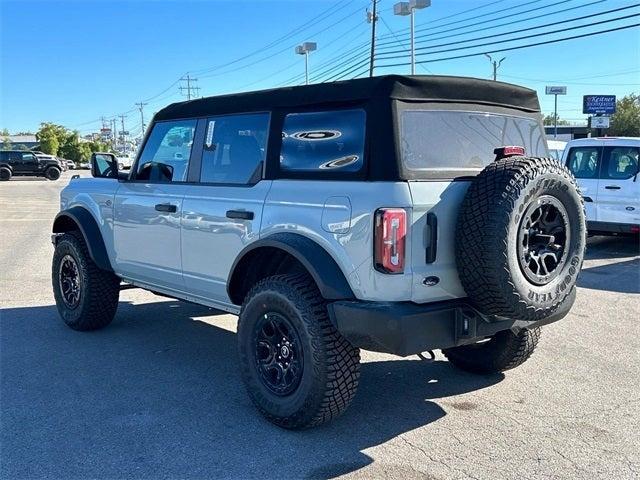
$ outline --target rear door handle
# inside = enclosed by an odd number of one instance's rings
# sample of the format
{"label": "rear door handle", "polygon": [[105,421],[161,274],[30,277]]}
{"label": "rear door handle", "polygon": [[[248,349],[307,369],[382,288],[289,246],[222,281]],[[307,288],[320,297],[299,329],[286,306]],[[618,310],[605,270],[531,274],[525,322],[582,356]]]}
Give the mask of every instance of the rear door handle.
{"label": "rear door handle", "polygon": [[613,190],[617,190],[621,189],[621,187],[616,185],[609,185],[605,186],[605,189]]}
{"label": "rear door handle", "polygon": [[172,204],[166,203],[162,203],[164,204],[156,204],[155,206],[155,210],[160,212],[164,212],[173,213],[177,212],[177,206]]}
{"label": "rear door handle", "polygon": [[226,217],[232,219],[254,220],[254,212],[250,211],[240,210],[228,210],[226,213]]}

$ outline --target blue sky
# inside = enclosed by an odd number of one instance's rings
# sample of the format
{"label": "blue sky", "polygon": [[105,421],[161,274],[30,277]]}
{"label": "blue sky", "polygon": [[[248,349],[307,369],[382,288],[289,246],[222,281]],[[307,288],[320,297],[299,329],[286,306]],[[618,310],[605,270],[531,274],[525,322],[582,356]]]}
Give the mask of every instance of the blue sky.
{"label": "blue sky", "polygon": [[[328,78],[356,65],[353,75],[365,69],[354,63],[365,58],[371,26],[365,22],[365,10],[372,0],[208,1],[92,1],[16,1],[0,0],[1,82],[0,127],[11,131],[36,130],[40,122],[51,121],[88,133],[100,127],[99,117],[127,113],[127,129],[135,134],[141,121],[133,103],[147,100],[146,119],[164,105],[182,99],[177,79],[187,72],[196,77],[203,96],[303,82],[304,61],[293,53],[294,46],[301,41],[317,41],[319,50],[310,56],[311,77]],[[471,49],[470,45],[513,38],[506,33],[631,5],[635,1],[593,0],[432,0],[432,6],[416,13],[417,47],[428,47],[422,52],[464,47],[460,50],[420,57],[424,60],[504,48],[639,23],[639,17],[597,25],[593,23],[640,12],[638,7],[588,19],[517,33],[521,36],[561,29],[566,31],[542,37]],[[499,79],[537,89],[545,112],[553,111],[553,98],[544,96],[545,84],[568,85],[568,96],[559,98],[560,117],[581,120],[581,103],[583,94],[624,94],[640,91],[640,30],[635,28],[555,44],[495,54],[497,58],[507,57],[499,71]],[[379,0],[381,20],[378,24],[380,53],[405,49],[409,19],[392,15],[393,0]],[[492,70],[488,60],[482,56],[430,63],[417,68],[416,72],[489,78]],[[409,73],[409,66],[376,69],[376,73]],[[495,37],[440,48],[435,45],[488,36]],[[396,52],[397,60],[379,60],[380,64],[407,62],[408,55]],[[568,30],[586,24],[587,28]]]}

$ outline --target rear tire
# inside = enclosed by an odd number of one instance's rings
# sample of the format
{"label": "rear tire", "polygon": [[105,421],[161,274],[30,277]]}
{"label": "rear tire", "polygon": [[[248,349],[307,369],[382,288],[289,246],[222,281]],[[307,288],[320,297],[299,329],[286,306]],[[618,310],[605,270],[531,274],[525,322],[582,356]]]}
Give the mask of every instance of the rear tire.
{"label": "rear tire", "polygon": [[60,178],[61,172],[58,168],[54,167],[50,167],[46,169],[45,173],[45,177],[49,180],[54,181]]}
{"label": "rear tire", "polygon": [[359,379],[359,350],[342,337],[329,320],[324,300],[314,282],[305,274],[290,274],[269,277],[258,282],[247,295],[241,311],[238,326],[238,347],[242,377],[252,401],[265,417],[278,426],[290,429],[300,429],[318,425],[337,417],[349,406],[355,395]]}
{"label": "rear tire", "polygon": [[463,370],[480,374],[489,374],[501,372],[517,367],[526,361],[533,353],[538,343],[541,332],[539,327],[529,330],[521,330],[517,335],[509,330],[499,332],[492,337],[488,341],[446,349],[442,352],[452,364]]}
{"label": "rear tire", "polygon": [[5,167],[0,167],[0,181],[9,181],[12,176],[12,172],[9,168]]}
{"label": "rear tire", "polygon": [[52,264],[52,283],[54,295],[59,313],[64,322],[73,330],[86,331],[100,329],[110,324],[114,317],[118,306],[120,279],[112,273],[98,268],[91,258],[83,238],[79,232],[69,232],[61,236],[57,241]]}

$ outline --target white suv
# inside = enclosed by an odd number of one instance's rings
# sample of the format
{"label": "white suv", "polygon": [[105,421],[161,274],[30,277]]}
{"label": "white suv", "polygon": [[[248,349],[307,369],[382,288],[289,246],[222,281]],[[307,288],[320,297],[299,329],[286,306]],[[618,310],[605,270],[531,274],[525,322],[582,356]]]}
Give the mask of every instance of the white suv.
{"label": "white suv", "polygon": [[578,182],[584,199],[589,231],[593,233],[638,233],[640,229],[640,183],[638,179],[639,165],[640,138],[622,137],[606,137],[580,139],[569,142],[565,148],[562,161],[571,170]]}

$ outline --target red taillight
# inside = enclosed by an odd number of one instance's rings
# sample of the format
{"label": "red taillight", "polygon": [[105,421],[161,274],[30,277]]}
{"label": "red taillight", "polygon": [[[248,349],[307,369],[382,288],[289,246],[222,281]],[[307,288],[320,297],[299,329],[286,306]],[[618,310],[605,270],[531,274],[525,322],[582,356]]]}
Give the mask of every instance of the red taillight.
{"label": "red taillight", "polygon": [[407,225],[406,210],[397,208],[384,208],[376,211],[375,218],[375,224],[374,241],[375,249],[374,256],[375,268],[381,272],[397,274],[404,272],[405,260],[405,240],[407,229]]}
{"label": "red taillight", "polygon": [[513,156],[525,156],[525,148],[520,146],[504,146],[499,148],[494,149],[494,153],[496,156],[496,160]]}
{"label": "red taillight", "polygon": [[630,232],[633,233],[640,233],[640,225],[632,225],[630,229]]}

